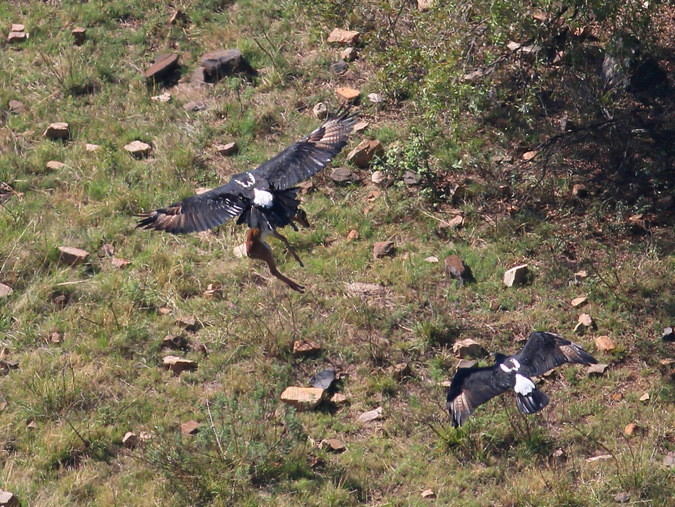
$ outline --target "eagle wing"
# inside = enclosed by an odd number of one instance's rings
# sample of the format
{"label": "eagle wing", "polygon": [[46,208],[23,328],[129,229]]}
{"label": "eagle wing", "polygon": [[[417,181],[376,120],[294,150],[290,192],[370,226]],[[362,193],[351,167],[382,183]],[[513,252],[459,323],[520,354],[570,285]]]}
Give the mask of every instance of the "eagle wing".
{"label": "eagle wing", "polygon": [[598,363],[591,355],[578,345],[555,334],[546,332],[532,332],[525,345],[518,353],[513,356],[521,365],[519,373],[530,377],[537,376],[565,363],[574,363],[587,365]]}
{"label": "eagle wing", "polygon": [[452,418],[453,425],[457,427],[462,425],[475,410],[479,406],[485,403],[494,397],[504,392],[511,387],[506,377],[497,370],[497,364],[489,367],[473,368],[460,368],[454,376],[448,391],[446,406]]}
{"label": "eagle wing", "polygon": [[266,162],[250,172],[257,181],[263,180],[268,182],[271,189],[277,190],[284,190],[290,188],[307,179],[328,165],[345,145],[356,121],[355,116],[345,110],[338,112],[336,116],[329,119],[303,139],[291,145]]}
{"label": "eagle wing", "polygon": [[201,194],[191,196],[173,205],[140,215],[142,219],[137,223],[137,228],[150,229],[164,231],[175,234],[198,232],[214,228],[239,215],[251,204],[240,186],[231,181],[225,185]]}

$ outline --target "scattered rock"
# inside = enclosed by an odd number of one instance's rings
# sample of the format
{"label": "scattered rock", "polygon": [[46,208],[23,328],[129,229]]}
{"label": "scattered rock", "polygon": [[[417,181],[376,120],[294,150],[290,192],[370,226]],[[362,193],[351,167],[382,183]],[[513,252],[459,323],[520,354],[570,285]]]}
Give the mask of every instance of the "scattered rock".
{"label": "scattered rock", "polygon": [[317,102],[313,108],[313,114],[316,118],[321,119],[322,119],[326,118],[328,113],[328,109],[325,103],[323,102]]}
{"label": "scattered rock", "polygon": [[348,65],[346,61],[341,59],[331,65],[331,71],[335,74],[339,74],[344,73],[348,69]]}
{"label": "scattered rock", "polygon": [[320,446],[332,452],[339,453],[343,452],[347,449],[343,441],[339,439],[325,439],[321,441]]}
{"label": "scattered rock", "polygon": [[165,92],[161,94],[156,96],[151,96],[151,100],[163,103],[167,103],[171,100],[172,96],[170,92]]}
{"label": "scattered rock", "polygon": [[566,460],[567,456],[565,451],[561,448],[559,448],[551,454],[551,458],[558,461],[562,461]]}
{"label": "scattered rock", "polygon": [[80,46],[85,43],[86,35],[86,29],[81,27],[77,27],[73,29],[71,33],[73,37],[75,45]]}
{"label": "scattered rock", "polygon": [[62,343],[63,339],[63,336],[61,332],[57,331],[54,331],[48,334],[48,340],[50,343],[58,345],[58,344]]}
{"label": "scattered rock", "polygon": [[662,340],[667,342],[671,342],[675,341],[675,334],[672,327],[667,327],[663,329],[663,333],[661,338]]}
{"label": "scattered rock", "polygon": [[99,150],[100,148],[100,146],[95,144],[87,143],[86,142],[85,147],[86,151],[90,152],[94,152]]}
{"label": "scattered rock", "polygon": [[205,80],[205,72],[203,67],[197,67],[193,72],[190,79],[190,83],[197,85],[204,84]]}
{"label": "scattered rock", "polygon": [[587,196],[588,192],[587,187],[583,184],[574,184],[572,188],[572,194],[574,197],[583,198]]}
{"label": "scattered rock", "polygon": [[588,301],[588,298],[584,296],[580,297],[578,297],[573,299],[571,302],[572,307],[580,307],[586,305]]}
{"label": "scattered rock", "polygon": [[523,160],[527,161],[531,160],[536,157],[537,153],[536,151],[527,151],[529,152],[525,152],[522,156]]}
{"label": "scattered rock", "polygon": [[240,50],[236,49],[228,49],[226,50],[220,50],[208,53],[202,57],[201,64],[204,70],[204,74],[205,80],[214,81],[237,72],[245,72],[254,73],[254,71],[248,62],[244,58]]}
{"label": "scattered rock", "polygon": [[425,12],[429,10],[433,7],[435,0],[417,0],[418,11],[421,12]]}
{"label": "scattered rock", "polygon": [[16,496],[12,493],[7,491],[0,490],[0,506],[7,507],[20,507],[20,502]]}
{"label": "scattered rock", "polygon": [[155,82],[160,81],[168,76],[178,66],[178,54],[174,53],[170,53],[168,54],[161,54],[156,57],[153,64],[144,72],[144,76],[148,82]]}
{"label": "scattered rock", "polygon": [[353,130],[354,133],[360,133],[364,131],[368,128],[369,124],[369,122],[365,121],[359,121],[354,125]]}
{"label": "scattered rock", "polygon": [[438,226],[438,231],[441,236],[445,236],[448,230],[453,229],[458,229],[462,227],[464,222],[464,218],[462,215],[458,215],[447,221],[445,220],[441,221]]}
{"label": "scattered rock", "polygon": [[624,429],[624,431],[625,435],[629,436],[633,435],[638,428],[637,424],[633,423],[629,423]]}
{"label": "scattered rock", "polygon": [[15,25],[14,22],[11,26],[11,32],[24,32],[25,30],[25,25],[17,23]]}
{"label": "scattered rock", "polygon": [[68,295],[64,294],[60,294],[56,296],[55,296],[52,301],[55,306],[59,309],[64,309],[67,304],[69,300],[69,299]]}
{"label": "scattered rock", "polygon": [[587,371],[587,375],[590,377],[594,377],[594,376],[598,377],[604,375],[609,365],[607,364],[600,363],[598,364],[593,364],[588,367]]}
{"label": "scattered rock", "polygon": [[457,369],[464,368],[472,368],[477,365],[477,361],[475,360],[460,359],[460,360],[457,365]]}
{"label": "scattered rock", "polygon": [[188,345],[188,341],[184,336],[180,335],[166,335],[162,340],[161,345],[161,349],[169,348],[176,350],[186,350]]}
{"label": "scattered rock", "polygon": [[336,88],[336,93],[339,98],[346,102],[356,102],[360,95],[360,91],[346,86]]}
{"label": "scattered rock", "polygon": [[395,245],[393,241],[383,241],[374,243],[373,250],[373,255],[374,259],[378,259],[394,255],[396,250]]}
{"label": "scattered rock", "polygon": [[445,274],[453,279],[457,279],[460,286],[463,286],[465,282],[473,281],[473,276],[471,270],[459,256],[455,255],[451,255],[446,257],[444,262],[445,266]]}
{"label": "scattered rock", "polygon": [[175,374],[179,374],[185,371],[192,371],[197,369],[198,364],[194,361],[176,356],[170,356],[172,355],[163,357],[163,365],[169,370]]}
{"label": "scattered rock", "polygon": [[7,42],[11,44],[23,42],[29,39],[29,34],[25,32],[17,32],[13,31],[9,33],[7,38]]}
{"label": "scattered rock", "polygon": [[44,132],[43,136],[51,140],[66,139],[70,138],[70,133],[69,124],[65,122],[56,122],[50,124]]}
{"label": "scattered rock", "polygon": [[31,420],[26,424],[27,429],[33,430],[37,430],[39,427],[35,420]]}
{"label": "scattered rock", "polygon": [[78,265],[83,263],[87,261],[90,254],[86,251],[78,248],[70,247],[58,247],[60,254],[59,258],[62,263],[70,265]]}
{"label": "scattered rock", "polygon": [[353,295],[374,297],[379,296],[383,296],[386,292],[387,288],[379,284],[358,282],[354,282],[346,285],[347,291]]}
{"label": "scattered rock", "polygon": [[97,254],[99,258],[111,257],[114,255],[115,249],[114,245],[112,244],[107,243],[102,245]]}
{"label": "scattered rock", "polygon": [[139,140],[135,140],[123,147],[128,152],[133,156],[137,158],[145,158],[149,155],[152,148],[150,145]]}
{"label": "scattered rock", "polygon": [[581,314],[578,318],[578,324],[575,326],[574,331],[577,335],[581,336],[584,335],[587,329],[593,329],[593,330],[597,329],[597,326],[592,318],[589,314]]}
{"label": "scattered rock", "polygon": [[629,502],[631,498],[630,494],[625,492],[620,492],[622,493],[619,493],[614,496],[614,500],[615,502],[620,504]]}
{"label": "scattered rock", "polygon": [[222,286],[213,284],[208,284],[206,289],[203,293],[203,297],[206,299],[219,299],[223,297],[223,290]]}
{"label": "scattered rock", "polygon": [[8,104],[8,109],[11,114],[18,114],[25,113],[27,109],[26,108],[24,104],[20,101],[16,100],[10,100]]}
{"label": "scattered rock", "polygon": [[325,369],[311,377],[309,382],[313,388],[319,388],[325,390],[329,390],[333,385],[336,380],[336,374],[335,370],[331,369]]}
{"label": "scattered rock", "polygon": [[172,311],[169,307],[163,306],[158,309],[158,313],[161,315],[168,315],[172,313]]}
{"label": "scattered rock", "polygon": [[[434,491],[431,489],[426,489],[428,490],[424,490],[421,494],[422,498],[424,498],[428,500],[432,500],[436,499],[436,495]],[[418,0],[418,6],[422,3],[426,2],[430,4],[431,4],[432,0]],[[420,12],[424,12],[421,10],[420,8]]]}
{"label": "scattered rock", "polygon": [[200,426],[198,422],[193,420],[181,423],[180,427],[181,433],[185,435],[196,435],[199,431],[199,426]]}
{"label": "scattered rock", "polygon": [[348,404],[349,402],[347,398],[344,394],[340,393],[334,393],[330,400],[330,402],[339,407]]}
{"label": "scattered rock", "polygon": [[510,269],[505,272],[503,281],[506,287],[511,287],[524,284],[526,281],[529,270],[527,264],[523,264]]}
{"label": "scattered rock", "polygon": [[231,156],[236,154],[240,150],[236,142],[231,142],[223,145],[216,145],[215,150],[219,155],[224,156]]}
{"label": "scattered rock", "polygon": [[202,328],[202,323],[193,317],[180,317],[175,320],[174,325],[175,325],[184,329],[191,332],[195,332]]}
{"label": "scattered rock", "polygon": [[605,461],[613,458],[612,457],[612,456],[608,454],[604,454],[606,455],[600,455],[593,457],[585,459],[585,462],[592,463],[592,462]]}
{"label": "scattered rock", "polygon": [[647,392],[646,391],[639,399],[639,401],[645,402],[649,400],[650,398],[650,394]]}
{"label": "scattered rock", "polygon": [[359,239],[359,233],[357,230],[353,229],[351,230],[350,230],[347,236],[347,242],[351,242]]}
{"label": "scattered rock", "polygon": [[290,386],[285,389],[281,395],[281,401],[296,408],[296,409],[301,411],[306,410],[311,410],[317,407],[323,399],[325,391],[324,389],[312,387],[298,387]]}
{"label": "scattered rock", "polygon": [[131,261],[125,259],[114,257],[111,259],[111,263],[113,267],[118,269],[122,269],[131,265]]}
{"label": "scattered rock", "polygon": [[485,355],[485,350],[479,343],[472,339],[470,338],[457,342],[453,346],[453,353],[457,356],[463,359],[469,356],[475,357]]}
{"label": "scattered rock", "polygon": [[202,101],[189,101],[183,105],[183,109],[189,112],[195,112],[200,111],[206,109],[207,105],[206,102]]}
{"label": "scattered rock", "polygon": [[674,468],[675,466],[675,451],[671,451],[664,457],[663,464],[663,465],[669,468]]}
{"label": "scattered rock", "polygon": [[65,165],[64,163],[57,161],[52,160],[47,162],[46,167],[48,170],[52,171],[56,171],[66,167],[66,163]]}
{"label": "scattered rock", "polygon": [[140,441],[137,435],[130,431],[125,433],[125,434],[122,440],[122,445],[126,448],[131,449],[135,448],[139,445]]}
{"label": "scattered rock", "polygon": [[406,186],[415,186],[419,185],[421,181],[421,177],[416,173],[412,171],[406,171],[402,176],[402,180]]}
{"label": "scattered rock", "polygon": [[359,168],[367,168],[375,156],[380,157],[384,155],[384,149],[381,143],[376,140],[366,140],[368,139],[362,141],[359,145],[350,152],[347,159]]}
{"label": "scattered rock", "polygon": [[0,299],[5,298],[10,296],[14,291],[11,287],[5,284],[1,283],[0,284]]}
{"label": "scattered rock", "polygon": [[169,24],[174,25],[179,24],[177,23],[183,22],[183,23],[188,21],[188,17],[187,14],[180,10],[176,10],[172,15],[169,21]]}
{"label": "scattered rock", "polygon": [[353,47],[347,47],[342,51],[340,57],[341,55],[342,60],[349,62],[356,60],[358,57],[358,51]]}
{"label": "scattered rock", "polygon": [[293,355],[300,356],[318,354],[321,350],[321,346],[313,341],[306,339],[304,340],[298,340],[294,342],[292,351]]}
{"label": "scattered rock", "polygon": [[383,419],[383,411],[382,407],[378,407],[378,408],[362,413],[358,418],[359,421],[363,423],[367,423]]}
{"label": "scattered rock", "polygon": [[200,195],[210,191],[211,189],[212,188],[204,187],[198,187],[195,189],[195,193],[198,195]]}
{"label": "scattered rock", "polygon": [[333,182],[340,184],[353,183],[359,181],[359,177],[353,172],[347,168],[340,167],[334,168],[331,172],[330,177]]}
{"label": "scattered rock", "polygon": [[616,347],[612,340],[607,336],[598,336],[595,341],[596,348],[601,351],[606,352],[614,350]]}
{"label": "scattered rock", "polygon": [[361,40],[361,36],[360,32],[341,29],[340,28],[336,28],[332,30],[327,39],[327,43],[334,43],[350,45],[358,45]]}
{"label": "scattered rock", "polygon": [[438,263],[439,261],[439,259],[435,256],[430,256],[424,259],[424,261],[428,263]]}
{"label": "scattered rock", "polygon": [[383,102],[384,102],[384,98],[381,94],[375,93],[369,93],[367,97],[370,102],[373,103],[377,104]]}
{"label": "scattered rock", "polygon": [[11,370],[15,370],[19,368],[19,364],[18,361],[8,360],[10,359],[0,359],[0,376],[7,375]]}
{"label": "scattered rock", "polygon": [[237,246],[233,248],[233,253],[236,258],[243,258],[247,257],[247,252],[246,245],[245,243]]}
{"label": "scattered rock", "polygon": [[371,182],[380,187],[385,187],[390,185],[392,181],[390,177],[382,171],[377,170],[373,172],[371,176]]}

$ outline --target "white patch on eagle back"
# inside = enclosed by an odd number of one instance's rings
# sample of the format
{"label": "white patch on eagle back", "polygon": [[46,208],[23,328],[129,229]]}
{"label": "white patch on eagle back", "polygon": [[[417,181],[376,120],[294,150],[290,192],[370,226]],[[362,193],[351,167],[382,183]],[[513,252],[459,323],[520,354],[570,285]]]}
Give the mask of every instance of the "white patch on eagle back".
{"label": "white patch on eagle back", "polygon": [[254,201],[253,199],[254,204],[258,206],[269,207],[273,204],[273,196],[270,192],[256,188],[254,188]]}
{"label": "white patch on eagle back", "polygon": [[500,364],[500,368],[505,372],[507,373],[511,371],[512,370],[505,365],[506,364],[502,364],[504,363]]}
{"label": "white patch on eagle back", "polygon": [[244,188],[249,188],[255,184],[256,180],[254,176],[249,172],[250,173],[245,173],[246,176],[248,181],[234,180]]}
{"label": "white patch on eagle back", "polygon": [[531,380],[526,377],[519,374],[516,374],[515,378],[515,382],[514,391],[519,394],[524,395],[522,396],[528,395],[535,389],[535,385]]}
{"label": "white patch on eagle back", "polygon": [[[519,367],[521,366],[519,362],[515,359],[514,358],[510,358],[510,359],[504,363],[500,364],[500,368],[505,372],[508,373],[512,371],[516,371],[521,368]],[[508,362],[511,366],[512,367],[509,367],[505,364]]]}

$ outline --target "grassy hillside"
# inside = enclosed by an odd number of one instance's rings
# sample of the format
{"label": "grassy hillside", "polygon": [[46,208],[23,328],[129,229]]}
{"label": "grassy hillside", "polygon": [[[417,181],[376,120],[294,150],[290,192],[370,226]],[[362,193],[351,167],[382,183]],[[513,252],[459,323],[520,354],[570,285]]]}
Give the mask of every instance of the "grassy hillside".
{"label": "grassy hillside", "polygon": [[[675,321],[673,204],[675,107],[672,98],[675,10],[660,3],[589,1],[564,10],[558,2],[443,2],[422,13],[414,2],[354,1],[193,1],[100,0],[85,2],[2,2],[0,65],[0,281],[11,293],[0,298],[0,489],[13,493],[24,505],[359,505],[576,505],[611,504],[620,493],[648,505],[670,505],[675,477],[663,458],[675,449],[674,344],[661,340],[662,329]],[[362,181],[339,187],[322,171],[302,198],[312,228],[285,233],[306,265],[302,269],[277,241],[270,240],[280,271],[307,287],[301,296],[271,276],[264,264],[235,257],[233,249],[245,239],[245,227],[228,223],[212,232],[178,237],[134,229],[138,213],[173,203],[202,187],[214,187],[264,161],[320,124],[311,110],[321,100],[336,110],[338,85],[361,90],[355,110],[370,126],[353,138],[332,166],[348,166]],[[458,362],[452,344],[471,337],[491,352],[514,353],[532,330],[558,331],[610,366],[602,376],[589,377],[584,367],[566,366],[537,382],[552,400],[542,413],[524,418],[510,393],[480,408],[463,428],[455,431],[445,410],[445,392]],[[338,389],[348,402],[301,413],[281,403],[280,392],[330,366],[343,374]],[[236,74],[206,85],[189,82],[205,52],[239,48],[258,75]],[[330,69],[344,48],[325,41],[334,26],[363,32],[358,56],[341,75]],[[179,72],[170,83],[147,84],[142,74],[160,53],[179,53]],[[381,140],[386,154],[365,171],[349,165],[345,155],[364,138]],[[471,267],[477,282],[460,288],[444,275],[443,258],[456,253]],[[608,50],[625,73],[627,85],[609,86],[599,72]],[[504,271],[525,262],[531,270],[526,286],[504,288]],[[161,365],[168,354],[197,361],[198,369],[175,375]],[[84,248],[91,256],[81,266],[63,264],[58,247]],[[318,355],[300,358],[291,353],[295,340],[311,340],[323,347]],[[42,135],[52,121],[69,123],[70,138],[54,141]],[[136,139],[153,146],[149,159],[134,159],[123,147]],[[373,260],[373,243],[393,239],[395,256]],[[29,40],[12,44],[4,41],[13,22],[24,24]],[[573,333],[580,313],[590,313],[597,327],[580,336]],[[184,335],[187,345],[178,351],[161,347],[165,335]],[[394,183],[384,189],[370,183],[373,170],[382,170]],[[334,454],[319,443],[332,437],[344,441],[347,450]],[[236,156],[222,157],[215,146],[234,141],[240,146]],[[379,284],[380,288],[363,296],[349,288],[355,282]],[[363,424],[357,416],[381,406],[383,419]],[[197,435],[181,434],[180,424],[192,420],[201,423]],[[86,42],[76,47],[70,30],[86,27]],[[182,330],[175,320],[194,316],[197,330]],[[595,339],[607,335],[616,347],[598,351]],[[419,185],[407,186],[401,179],[407,170],[419,177]],[[135,448],[122,444],[130,430],[140,439]],[[461,227],[440,227],[457,215],[464,219]],[[186,111],[188,101],[204,102],[204,110]],[[579,295],[589,299],[582,309],[570,304]],[[10,100],[24,103],[24,111],[10,111]],[[172,94],[169,103],[152,99],[166,91]],[[170,25],[176,7],[187,15]],[[395,374],[399,364],[410,366],[403,376]],[[119,268],[112,258],[131,261]],[[431,488],[436,499],[420,495]]]}

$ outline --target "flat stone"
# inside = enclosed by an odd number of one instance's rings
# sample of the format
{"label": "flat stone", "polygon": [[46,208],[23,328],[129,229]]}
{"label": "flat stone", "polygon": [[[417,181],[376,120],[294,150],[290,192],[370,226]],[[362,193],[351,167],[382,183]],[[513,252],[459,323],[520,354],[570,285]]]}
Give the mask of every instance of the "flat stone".
{"label": "flat stone", "polygon": [[10,31],[13,32],[24,32],[25,30],[25,25],[17,23],[18,24],[12,24],[11,27]]}
{"label": "flat stone", "polygon": [[238,72],[252,70],[249,64],[245,60],[240,50],[236,49],[228,49],[226,50],[220,50],[208,53],[202,57],[201,64],[204,70],[205,79],[216,80],[228,75]]}
{"label": "flat stone", "polygon": [[338,184],[342,184],[353,183],[359,181],[359,176],[350,170],[349,168],[339,167],[335,168],[331,171],[330,177],[332,181]]}
{"label": "flat stone", "polygon": [[183,317],[179,317],[174,321],[174,325],[175,325],[184,329],[191,332],[195,332],[203,327],[200,321],[199,321],[194,317],[189,317],[185,316]]}
{"label": "flat stone", "polygon": [[[422,13],[427,11],[431,9],[433,6],[435,2],[435,0],[417,0],[418,11]],[[432,490],[427,490],[430,491]]]}
{"label": "flat stone", "polygon": [[457,356],[463,359],[470,356],[473,357],[485,355],[485,350],[479,343],[472,339],[468,338],[455,343],[453,346],[453,353]]}
{"label": "flat stone", "polygon": [[639,401],[645,402],[649,400],[650,400],[650,394],[647,392],[646,391],[639,399]]}
{"label": "flat stone", "polygon": [[333,43],[353,45],[358,45],[361,40],[361,36],[360,32],[356,31],[346,30],[338,28],[334,28],[329,35],[327,39],[327,43]]}
{"label": "flat stone", "polygon": [[111,257],[114,255],[115,249],[114,245],[109,243],[107,243],[102,245],[97,254],[99,258]]}
{"label": "flat stone", "polygon": [[20,101],[16,100],[10,100],[8,104],[8,109],[10,113],[14,114],[18,114],[25,113],[27,109],[25,105]]}
{"label": "flat stone", "polygon": [[477,361],[475,360],[461,359],[460,360],[457,365],[457,369],[464,368],[472,368],[477,365]]}
{"label": "flat stone", "polygon": [[312,112],[313,111],[314,116],[319,119],[323,119],[327,117],[328,112],[328,108],[324,102],[319,102],[314,105]]}
{"label": "flat stone", "polygon": [[582,281],[589,277],[587,270],[581,270],[577,272],[576,272],[574,276],[576,281]]}
{"label": "flat stone", "polygon": [[354,133],[360,133],[366,130],[369,126],[369,122],[365,121],[359,121],[354,125],[353,130]]}
{"label": "flat stone", "polygon": [[150,145],[139,140],[135,140],[123,147],[128,152],[133,156],[137,158],[145,158],[149,155],[152,148]]}
{"label": "flat stone", "polygon": [[183,105],[183,109],[189,112],[195,112],[200,111],[206,109],[207,105],[206,102],[197,100],[198,101],[190,101],[186,103]]}
{"label": "flat stone", "polygon": [[583,306],[588,303],[588,298],[585,296],[581,296],[583,297],[578,297],[573,299],[571,302],[572,307],[579,307]]}
{"label": "flat stone", "polygon": [[233,248],[233,253],[236,258],[243,258],[247,257],[247,252],[246,245],[245,243],[237,246]]}
{"label": "flat stone", "polygon": [[156,96],[151,96],[151,100],[158,102],[165,103],[169,103],[167,102],[171,101],[172,96],[170,92],[165,92],[161,94]]}
{"label": "flat stone", "polygon": [[624,429],[624,434],[628,436],[632,436],[638,428],[637,424],[633,423],[629,423]]}
{"label": "flat stone", "polygon": [[188,340],[184,336],[180,335],[166,335],[162,340],[161,345],[161,349],[168,348],[176,350],[186,350],[188,345]]}
{"label": "flat stone", "polygon": [[75,45],[80,46],[85,42],[86,36],[86,29],[81,27],[75,27],[71,32],[72,35],[74,40]]}
{"label": "flat stone", "polygon": [[58,161],[51,160],[46,163],[46,168],[51,171],[54,171],[59,170],[67,166],[63,163]]}
{"label": "flat stone", "polygon": [[444,259],[445,269],[445,274],[452,279],[458,279],[460,286],[469,281],[473,281],[473,276],[469,267],[459,256],[455,255],[450,255]]}
{"label": "flat stone", "polygon": [[511,287],[524,284],[527,279],[527,275],[529,271],[527,264],[523,264],[510,269],[505,272],[503,281],[505,286]]}
{"label": "flat stone", "polygon": [[675,468],[675,451],[671,451],[664,457],[663,461],[663,465],[667,467],[668,468]]}
{"label": "flat stone", "polygon": [[393,241],[383,241],[374,243],[373,248],[373,255],[374,259],[378,259],[394,255],[396,250],[395,245]]}
{"label": "flat stone", "polygon": [[350,230],[347,236],[347,242],[351,242],[359,239],[360,236],[358,231],[354,229],[353,229],[351,230]]}
{"label": "flat stone", "polygon": [[600,336],[595,339],[595,344],[597,349],[604,352],[607,352],[615,349],[616,347],[612,340],[607,336]]}
{"label": "flat stone", "polygon": [[31,420],[26,424],[27,429],[33,430],[37,430],[39,427],[35,420]]}
{"label": "flat stone", "polygon": [[50,124],[44,132],[43,136],[51,140],[68,139],[70,136],[69,124],[65,122],[56,122]]}
{"label": "flat stone", "polygon": [[622,493],[619,493],[614,496],[614,500],[615,502],[620,504],[629,502],[631,498],[630,494],[625,492],[620,492]]}
{"label": "flat stone", "polygon": [[[432,489],[428,489],[423,491],[422,490],[421,497],[427,499],[427,500],[431,500],[436,499],[436,495],[434,491]],[[422,0],[430,2],[432,0]],[[418,0],[418,6],[419,4],[419,0]]]}
{"label": "flat stone", "polygon": [[370,297],[376,297],[383,296],[386,292],[386,288],[383,286],[378,284],[361,282],[354,282],[346,285],[346,290],[353,295],[363,296]]}
{"label": "flat stone", "polygon": [[161,315],[168,315],[172,313],[172,312],[171,308],[164,306],[163,306],[158,309],[158,313]]}
{"label": "flat stone", "polygon": [[358,418],[359,421],[363,423],[367,423],[383,419],[383,411],[382,407],[378,407],[378,408],[362,413]]}
{"label": "flat stone", "polygon": [[529,152],[525,152],[522,156],[523,160],[527,161],[531,160],[536,157],[537,153],[536,151],[527,151]]}
{"label": "flat stone", "polygon": [[1,283],[0,284],[0,299],[5,298],[10,296],[14,291],[11,287],[5,284]]}
{"label": "flat stone", "polygon": [[371,182],[380,187],[387,187],[392,183],[392,179],[388,175],[382,171],[377,170],[373,172],[371,176]]}
{"label": "flat stone", "polygon": [[340,54],[341,57],[344,61],[349,62],[356,60],[358,57],[358,51],[353,47],[346,47]]}
{"label": "flat stone", "polygon": [[176,356],[170,356],[165,356],[162,361],[165,368],[166,368],[175,374],[179,374],[185,371],[192,371],[197,369],[198,364],[194,361]]}
{"label": "flat stone", "polygon": [[357,100],[360,95],[360,91],[347,86],[346,86],[336,88],[336,93],[339,98],[346,102],[353,102]]}
{"label": "flat stone", "polygon": [[330,402],[337,406],[341,406],[345,405],[349,403],[348,399],[344,394],[340,393],[334,393],[330,400]]}
{"label": "flat stone", "polygon": [[384,102],[384,98],[381,94],[375,93],[371,93],[367,95],[368,100],[372,103],[378,104]]}
{"label": "flat stone", "polygon": [[199,85],[204,83],[206,78],[204,68],[202,67],[198,67],[192,73],[190,78],[190,82],[193,84]]}
{"label": "flat stone", "polygon": [[587,187],[583,184],[574,184],[572,188],[572,195],[575,197],[582,198],[587,196],[588,192]]}
{"label": "flat stone", "polygon": [[333,438],[331,439],[325,439],[321,441],[321,447],[326,449],[332,452],[339,453],[346,451],[346,446],[342,440]]}
{"label": "flat stone", "polygon": [[320,388],[310,387],[300,387],[290,386],[285,389],[281,395],[281,401],[301,411],[306,410],[311,410],[317,407],[322,400],[325,394],[325,390]]}
{"label": "flat stone", "polygon": [[331,71],[335,74],[341,74],[347,71],[348,67],[348,66],[347,62],[341,59],[331,65]]}
{"label": "flat stone", "polygon": [[86,143],[85,146],[85,150],[89,152],[93,152],[97,151],[101,148],[99,145],[88,143]]}
{"label": "flat stone", "polygon": [[438,228],[439,232],[442,235],[446,234],[448,230],[453,229],[458,229],[462,227],[464,222],[464,217],[461,215],[457,215],[449,220],[444,220],[439,223]]}
{"label": "flat stone", "polygon": [[113,257],[111,260],[111,264],[114,268],[121,269],[125,268],[131,265],[131,261],[121,258]]}
{"label": "flat stone", "polygon": [[366,140],[368,139],[362,141],[359,145],[350,152],[347,159],[359,168],[365,168],[369,167],[374,157],[378,156],[380,157],[384,155],[384,148],[380,142],[376,140]]}
{"label": "flat stone", "polygon": [[588,367],[587,371],[587,375],[590,377],[596,376],[597,377],[604,375],[604,374],[608,368],[609,364],[600,363],[598,364],[593,364]]}
{"label": "flat stone", "polygon": [[23,42],[29,39],[29,34],[25,32],[10,32],[7,38],[7,42],[11,44]]}
{"label": "flat stone", "polygon": [[424,259],[425,262],[430,263],[438,263],[439,261],[438,257],[434,256],[429,256]]}
{"label": "flat stone", "polygon": [[125,433],[125,434],[122,440],[122,444],[125,448],[132,449],[139,445],[140,441],[137,435],[130,431]]}
{"label": "flat stone", "polygon": [[219,155],[224,156],[231,156],[238,153],[239,149],[238,145],[234,142],[218,145],[215,146],[215,150]]}
{"label": "flat stone", "polygon": [[180,427],[181,433],[185,435],[196,435],[199,431],[199,426],[200,426],[198,422],[193,420],[181,423]]}
{"label": "flat stone", "polygon": [[19,368],[19,362],[7,359],[0,359],[0,375],[8,375],[11,370],[15,370]]}
{"label": "flat stone", "polygon": [[421,181],[421,177],[416,173],[412,171],[407,171],[403,173],[402,178],[403,183],[408,186],[415,186],[419,185]]}
{"label": "flat stone", "polygon": [[178,66],[178,54],[174,53],[168,54],[161,54],[156,57],[154,62],[144,73],[144,77],[149,81],[160,81],[172,72]]}
{"label": "flat stone", "polygon": [[48,341],[53,344],[57,344],[57,345],[63,342],[63,334],[58,331],[54,331],[48,334]]}
{"label": "flat stone", "polygon": [[206,289],[202,294],[205,299],[219,299],[223,297],[223,290],[222,286],[215,284],[208,284]]}
{"label": "flat stone", "polygon": [[585,462],[590,463],[601,461],[606,461],[612,459],[612,456],[608,454],[604,454],[606,455],[600,455],[593,457],[585,459]]}
{"label": "flat stone", "polygon": [[293,345],[292,354],[298,356],[311,355],[319,353],[321,350],[321,346],[312,340],[305,339],[303,340],[296,340]]}
{"label": "flat stone", "polygon": [[580,314],[577,321],[587,327],[591,327],[595,324],[592,318],[589,314]]}
{"label": "flat stone", "polygon": [[83,263],[87,261],[90,255],[88,252],[82,249],[71,247],[58,247],[60,254],[60,262],[69,265],[78,265]]}
{"label": "flat stone", "polygon": [[0,506],[5,507],[20,507],[20,502],[16,496],[12,492],[4,491],[0,490]]}

